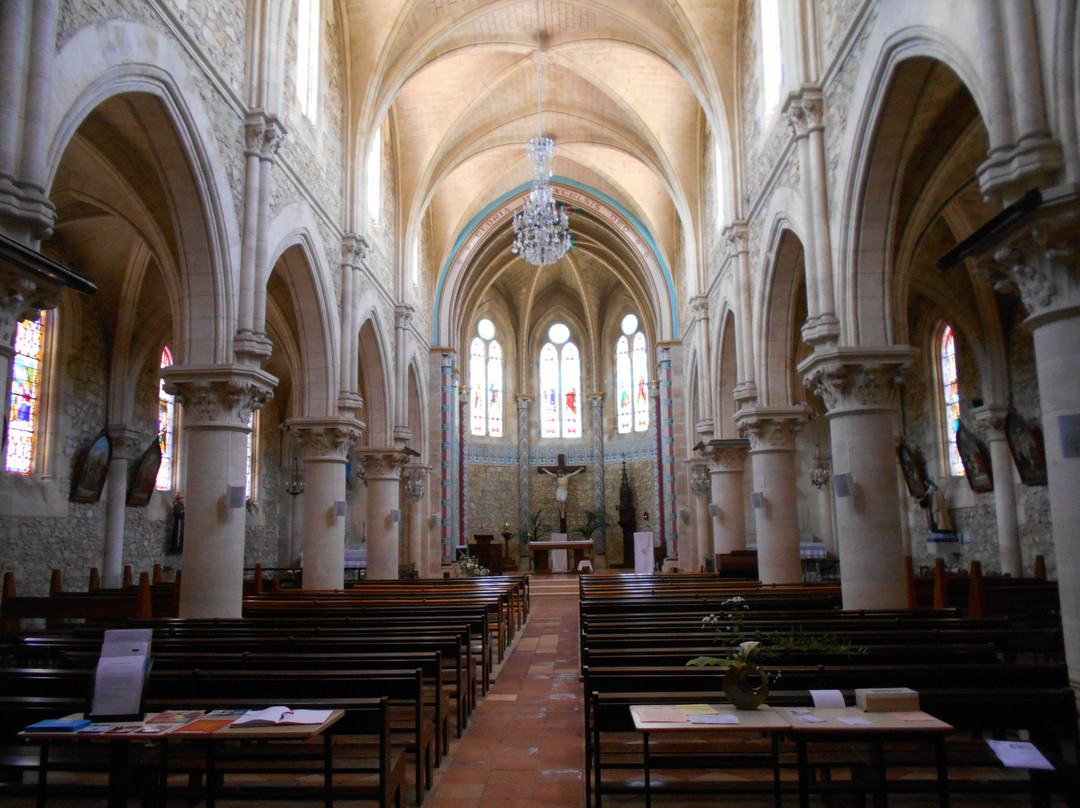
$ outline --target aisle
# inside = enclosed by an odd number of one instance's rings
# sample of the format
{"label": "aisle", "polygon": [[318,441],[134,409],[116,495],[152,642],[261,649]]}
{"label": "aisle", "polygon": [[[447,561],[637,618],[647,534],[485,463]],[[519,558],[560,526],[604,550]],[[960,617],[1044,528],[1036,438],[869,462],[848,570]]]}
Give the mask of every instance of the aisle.
{"label": "aisle", "polygon": [[576,594],[543,595],[542,586],[533,589],[530,620],[487,697],[481,700],[463,739],[454,742],[435,775],[435,786],[424,802],[425,808],[584,808],[582,687],[578,675],[578,619]]}

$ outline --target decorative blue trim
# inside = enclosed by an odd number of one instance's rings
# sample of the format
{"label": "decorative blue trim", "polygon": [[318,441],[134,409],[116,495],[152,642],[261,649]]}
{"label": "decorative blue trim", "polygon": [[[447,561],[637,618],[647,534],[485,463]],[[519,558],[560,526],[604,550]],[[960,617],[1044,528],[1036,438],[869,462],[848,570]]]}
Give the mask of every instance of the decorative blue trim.
{"label": "decorative blue trim", "polygon": [[[594,197],[617,211],[637,232],[647,243],[664,277],[668,289],[672,323],[672,339],[679,340],[679,328],[677,299],[672,274],[651,233],[639,219],[616,200],[588,185],[560,176],[554,176],[553,182],[572,188]],[[439,312],[443,288],[450,269],[465,241],[481,222],[510,199],[526,191],[531,184],[525,183],[498,198],[482,210],[467,223],[458,236],[439,276],[433,309],[433,342],[437,345],[439,338]]]}

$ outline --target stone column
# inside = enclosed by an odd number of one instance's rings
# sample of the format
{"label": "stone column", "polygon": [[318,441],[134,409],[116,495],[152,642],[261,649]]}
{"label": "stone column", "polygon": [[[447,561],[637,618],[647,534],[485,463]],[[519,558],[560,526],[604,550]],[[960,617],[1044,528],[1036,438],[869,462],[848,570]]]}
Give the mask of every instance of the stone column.
{"label": "stone column", "polygon": [[847,473],[852,496],[838,498],[836,511],[843,604],[846,609],[903,608],[907,601],[903,569],[904,546],[900,528],[900,503],[897,484],[896,437],[897,414],[895,405],[897,382],[910,363],[913,351],[909,346],[884,346],[880,348],[819,349],[798,367],[805,380],[825,400],[830,427],[834,490],[840,492],[838,476]]}
{"label": "stone column", "polygon": [[247,112],[244,126],[245,142],[245,162],[243,224],[240,254],[240,279],[237,330],[234,340],[234,351],[239,360],[260,364],[270,356],[272,346],[265,334],[266,285],[270,274],[267,239],[272,187],[271,172],[276,154],[284,140],[285,130],[278,119],[261,109],[252,109]]}
{"label": "stone column", "polygon": [[453,510],[452,506],[453,484],[453,422],[454,418],[453,353],[443,352],[441,356],[441,406],[440,478],[441,494],[440,502],[441,524],[440,544],[441,548],[441,564],[450,564],[454,559],[453,544]]}
{"label": "stone column", "polygon": [[300,553],[304,546],[304,497],[302,492],[289,496],[290,504],[290,555],[286,566],[299,565]]}
{"label": "stone column", "polygon": [[736,384],[733,392],[736,402],[752,403],[756,399],[757,389],[754,374],[752,323],[752,307],[753,289],[750,273],[749,246],[749,229],[745,221],[737,221],[724,231],[725,244],[732,257],[736,293],[739,306],[735,312]]}
{"label": "stone column", "polygon": [[289,419],[288,425],[304,458],[305,479],[303,529],[304,542],[303,589],[341,589],[344,585],[344,560],[346,487],[345,472],[350,447],[360,439],[362,427],[359,422],[351,419],[302,418]]}
{"label": "stone column", "polygon": [[271,398],[278,379],[263,371],[236,365],[200,366],[174,365],[162,371],[167,392],[176,396],[183,409],[183,425],[186,465],[186,515],[180,617],[241,617],[246,513],[245,507],[230,507],[229,488],[245,486],[248,419]]}
{"label": "stone column", "polygon": [[973,410],[973,414],[981,427],[990,452],[994,487],[995,511],[1001,568],[1003,573],[1017,577],[1023,577],[1023,566],[1018,526],[1013,457],[1010,451],[1004,429],[1005,419],[1008,413],[1008,407],[1003,405],[987,405]]}
{"label": "stone column", "polygon": [[408,537],[409,557],[414,564],[419,576],[426,577],[430,575],[428,559],[430,554],[424,541],[425,516],[423,504],[426,492],[426,480],[429,470],[428,466],[409,466],[406,470],[406,480],[405,489],[409,510],[409,530]]}
{"label": "stone column", "polygon": [[694,459],[689,463],[690,477],[690,490],[693,495],[695,542],[683,542],[684,551],[688,545],[693,544],[693,552],[692,566],[687,565],[687,570],[694,571],[703,569],[705,559],[709,557],[712,544],[710,518],[708,513],[709,497],[711,490],[708,468],[704,459]]}
{"label": "stone column", "polygon": [[518,395],[517,402],[518,475],[519,501],[519,531],[522,537],[519,541],[519,553],[521,558],[519,569],[529,571],[529,553],[526,536],[531,526],[529,458],[529,418],[530,398]]}
{"label": "stone column", "polygon": [[661,477],[660,484],[663,495],[661,500],[663,504],[661,516],[665,530],[666,552],[668,558],[679,558],[679,553],[674,446],[674,423],[672,381],[672,368],[671,349],[666,346],[659,346],[657,351],[659,363],[658,373],[659,391],[657,429],[659,434]]}
{"label": "stone column", "polygon": [[1024,324],[1032,331],[1039,386],[1048,476],[1048,486],[1067,665],[1073,689],[1080,689],[1080,537],[1075,526],[1080,523],[1080,339],[1080,269],[1075,237],[1080,221],[1080,200],[1074,195],[1047,198],[1034,226],[1028,223],[1014,229],[980,270],[995,279],[999,290],[1017,289],[1030,315]]}
{"label": "stone column", "polygon": [[712,465],[710,473],[712,497],[717,513],[712,517],[713,539],[710,557],[715,558],[715,554],[746,549],[745,497],[744,492],[744,471],[750,445],[746,439],[714,439],[708,443],[707,453]]}
{"label": "stone column", "polygon": [[[593,510],[602,515],[606,514],[603,414],[604,393],[600,392],[588,395],[591,408],[591,425],[593,436],[593,452],[594,456],[593,473],[594,490],[593,495]],[[605,528],[600,528],[592,537],[595,543],[595,552],[598,557],[602,557],[606,567],[606,545]]]}
{"label": "stone column", "polygon": [[102,585],[107,588],[121,587],[127,490],[130,462],[138,458],[143,435],[136,430],[118,425],[108,425],[107,430],[112,446],[112,456],[106,482],[106,497],[105,512],[106,530],[102,568]]}
{"label": "stone column", "polygon": [[409,421],[408,404],[408,352],[411,324],[415,314],[414,307],[404,304],[400,304],[395,307],[395,379],[394,420],[394,439],[402,441],[402,446],[412,438],[411,430],[407,426]]}
{"label": "stone column", "polygon": [[736,425],[749,439],[753,478],[753,490],[762,496],[762,507],[756,509],[756,526],[759,575],[762,583],[798,583],[802,581],[797,508],[795,436],[807,419],[807,409],[803,407],[787,408],[743,408],[736,415]]}
{"label": "stone column", "polygon": [[801,173],[799,190],[810,225],[804,232],[807,288],[808,318],[802,329],[803,338],[811,345],[836,341],[839,335],[839,324],[835,312],[829,227],[822,114],[822,99],[820,89],[812,86],[804,86],[788,108],[788,121],[796,137]]}
{"label": "stone column", "polygon": [[400,451],[391,447],[367,448],[359,451],[363,461],[368,492],[368,504],[367,579],[372,580],[397,580],[399,567],[399,521],[394,521],[392,514],[400,509],[400,478],[404,457]]}

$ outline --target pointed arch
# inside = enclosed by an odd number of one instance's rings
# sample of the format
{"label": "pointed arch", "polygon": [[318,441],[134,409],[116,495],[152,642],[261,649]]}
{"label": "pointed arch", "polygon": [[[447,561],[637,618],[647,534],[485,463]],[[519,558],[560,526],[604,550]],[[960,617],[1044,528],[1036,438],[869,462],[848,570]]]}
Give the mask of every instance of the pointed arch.
{"label": "pointed arch", "polygon": [[361,371],[362,388],[359,392],[364,400],[364,406],[367,446],[393,446],[393,426],[390,414],[394,412],[392,376],[393,360],[385,337],[376,292],[370,291],[362,295],[359,307],[359,324],[358,359]]}

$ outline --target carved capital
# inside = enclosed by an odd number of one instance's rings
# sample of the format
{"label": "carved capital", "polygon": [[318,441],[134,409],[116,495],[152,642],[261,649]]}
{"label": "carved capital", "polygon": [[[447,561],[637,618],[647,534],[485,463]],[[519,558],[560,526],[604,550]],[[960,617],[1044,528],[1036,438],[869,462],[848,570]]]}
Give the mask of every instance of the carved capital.
{"label": "carved capital", "polygon": [[1005,430],[1005,421],[1009,411],[1009,406],[1001,404],[990,404],[980,407],[973,408],[972,414],[975,418],[977,425],[983,433],[984,437],[989,441],[1006,439]]}
{"label": "carved capital", "polygon": [[142,431],[122,425],[109,424],[105,430],[111,442],[113,457],[130,461],[138,458],[146,448],[149,439]]}
{"label": "carved capital", "polygon": [[707,296],[699,295],[690,299],[690,309],[693,321],[698,321],[707,320],[709,315],[709,301]]}
{"label": "carved capital", "polygon": [[342,260],[345,265],[356,268],[365,261],[370,250],[370,244],[364,237],[356,234],[349,234],[342,238]]}
{"label": "carved capital", "polygon": [[362,433],[362,425],[357,420],[345,419],[294,418],[286,423],[294,435],[296,442],[306,461],[331,461],[346,462],[350,448],[360,440]]}
{"label": "carved capital", "polygon": [[406,459],[400,451],[391,447],[378,447],[358,449],[354,453],[360,461],[364,472],[365,481],[369,483],[373,480],[400,480],[402,468]]}
{"label": "carved capital", "polygon": [[175,365],[162,370],[166,392],[176,396],[184,407],[184,428],[246,430],[250,415],[272,398],[278,379],[264,371],[237,365],[219,365],[209,366]]}
{"label": "carved capital", "polygon": [[711,462],[713,470],[722,471],[743,471],[750,448],[750,442],[745,439],[718,439],[709,441],[704,451],[706,455]]}
{"label": "carved capital", "polygon": [[911,364],[914,350],[908,346],[888,346],[878,349],[835,349],[818,350],[798,366],[806,385],[823,399],[829,413],[859,410],[888,409],[894,407],[898,386]]}
{"label": "carved capital", "polygon": [[266,128],[265,120],[260,109],[249,113],[244,125],[245,148],[244,155],[250,157],[257,157],[261,156]]}
{"label": "carved capital", "polygon": [[733,255],[748,252],[749,248],[749,229],[745,222],[736,222],[724,228],[722,235],[726,249]]}
{"label": "carved capital", "polygon": [[990,280],[998,292],[1016,291],[1032,318],[1027,323],[1031,328],[1047,320],[1076,315],[1080,310],[1080,263],[1074,244],[1076,229],[1080,222],[1080,200],[1070,199],[1046,202],[1035,214],[1035,223],[1017,228],[975,267],[975,274]]}
{"label": "carved capital", "polygon": [[806,137],[810,132],[822,129],[822,100],[820,96],[812,94],[804,94],[791,103],[787,111],[787,120],[796,138]]}
{"label": "carved capital", "polygon": [[690,463],[690,481],[689,486],[692,494],[699,498],[704,498],[710,493],[711,487],[707,464],[703,461],[695,461]]}
{"label": "carved capital", "polygon": [[284,142],[287,133],[282,123],[274,116],[266,116],[262,136],[260,155],[262,159],[270,161],[274,160],[278,151]]}
{"label": "carved capital", "polygon": [[804,406],[792,408],[765,408],[740,410],[736,417],[736,426],[740,434],[748,439],[750,452],[791,452],[795,450],[796,435],[808,419],[809,409]]}
{"label": "carved capital", "polygon": [[400,329],[407,329],[410,325],[415,315],[415,307],[405,304],[400,304],[395,307],[395,328]]}

